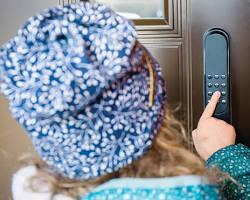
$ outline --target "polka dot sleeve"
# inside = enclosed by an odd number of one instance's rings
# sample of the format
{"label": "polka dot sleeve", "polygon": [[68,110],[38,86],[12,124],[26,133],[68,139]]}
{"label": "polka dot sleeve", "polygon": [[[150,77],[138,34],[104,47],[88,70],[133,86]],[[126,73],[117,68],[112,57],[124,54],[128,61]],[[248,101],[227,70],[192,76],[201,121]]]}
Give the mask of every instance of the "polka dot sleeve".
{"label": "polka dot sleeve", "polygon": [[218,184],[221,188],[222,195],[227,199],[250,199],[250,149],[242,144],[235,145],[231,145],[221,149],[214,153],[207,161],[207,165],[211,168],[216,167],[224,172],[228,173],[233,179],[237,181],[237,183],[232,182],[234,181],[228,180],[225,182]]}

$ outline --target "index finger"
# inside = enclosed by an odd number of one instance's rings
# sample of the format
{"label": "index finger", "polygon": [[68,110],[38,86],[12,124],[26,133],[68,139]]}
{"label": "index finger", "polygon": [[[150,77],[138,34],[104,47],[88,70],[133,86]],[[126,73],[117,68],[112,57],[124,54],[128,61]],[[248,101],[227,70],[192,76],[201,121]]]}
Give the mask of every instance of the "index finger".
{"label": "index finger", "polygon": [[200,120],[202,120],[206,118],[212,117],[213,114],[215,110],[217,104],[221,95],[222,94],[218,91],[216,91],[211,98],[210,102],[207,105],[204,111],[203,112],[202,116],[201,116]]}

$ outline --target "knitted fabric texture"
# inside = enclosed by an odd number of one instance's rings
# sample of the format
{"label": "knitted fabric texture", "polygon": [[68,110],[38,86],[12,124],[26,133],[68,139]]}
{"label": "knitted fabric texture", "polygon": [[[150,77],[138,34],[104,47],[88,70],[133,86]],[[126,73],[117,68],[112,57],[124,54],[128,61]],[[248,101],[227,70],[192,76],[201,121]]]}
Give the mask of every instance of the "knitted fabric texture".
{"label": "knitted fabric texture", "polygon": [[[120,16],[104,5],[85,3],[78,3],[65,6],[60,6],[46,10],[29,19],[25,25],[18,31],[17,35],[3,46],[0,52],[0,61],[1,91],[9,100],[11,113],[26,130],[40,157],[48,164],[51,169],[68,178],[81,179],[88,179],[112,172],[127,165],[147,152],[158,131],[165,108],[166,96],[165,87],[160,66],[150,54],[136,39],[136,31],[132,22]],[[148,56],[153,69],[154,91],[153,106],[149,107],[148,99],[150,91],[150,78],[148,66],[144,59],[144,55]]]}

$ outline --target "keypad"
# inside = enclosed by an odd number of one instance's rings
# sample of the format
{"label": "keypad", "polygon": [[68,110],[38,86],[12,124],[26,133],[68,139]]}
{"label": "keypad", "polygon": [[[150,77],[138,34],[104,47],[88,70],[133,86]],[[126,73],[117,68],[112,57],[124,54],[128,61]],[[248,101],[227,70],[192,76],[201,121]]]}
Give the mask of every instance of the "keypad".
{"label": "keypad", "polygon": [[221,96],[216,107],[215,113],[221,113],[226,110],[227,100],[227,80],[227,76],[223,74],[208,74],[207,77],[207,98],[207,103],[211,102],[210,101],[210,99],[214,92],[219,90],[221,92]]}

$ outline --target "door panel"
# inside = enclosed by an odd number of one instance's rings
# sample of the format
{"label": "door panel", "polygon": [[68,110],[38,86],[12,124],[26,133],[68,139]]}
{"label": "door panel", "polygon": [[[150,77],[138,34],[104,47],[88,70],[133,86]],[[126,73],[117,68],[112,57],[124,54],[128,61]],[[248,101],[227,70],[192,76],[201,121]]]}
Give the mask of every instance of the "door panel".
{"label": "door panel", "polygon": [[181,56],[181,46],[180,46],[171,44],[160,47],[161,46],[146,45],[146,46],[152,53],[154,57],[158,60],[161,67],[163,71],[163,75],[166,83],[168,100],[167,98],[167,100],[169,104],[174,104],[177,102],[181,102],[182,90],[178,90],[181,88],[182,82],[182,65],[181,58],[178,56]]}

